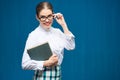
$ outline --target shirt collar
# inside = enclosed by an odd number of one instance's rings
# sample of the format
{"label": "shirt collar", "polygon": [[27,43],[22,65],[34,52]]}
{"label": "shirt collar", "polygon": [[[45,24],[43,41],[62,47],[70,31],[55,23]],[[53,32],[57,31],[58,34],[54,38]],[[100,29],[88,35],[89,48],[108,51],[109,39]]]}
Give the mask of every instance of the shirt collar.
{"label": "shirt collar", "polygon": [[40,24],[39,27],[39,28],[44,31],[46,32],[50,32],[52,30],[52,26],[48,29],[43,28]]}

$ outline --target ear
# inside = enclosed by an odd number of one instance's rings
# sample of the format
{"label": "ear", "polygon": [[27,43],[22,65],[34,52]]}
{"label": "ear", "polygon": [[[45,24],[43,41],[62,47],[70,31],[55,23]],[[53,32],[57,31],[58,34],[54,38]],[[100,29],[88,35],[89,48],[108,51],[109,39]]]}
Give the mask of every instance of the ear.
{"label": "ear", "polygon": [[37,15],[36,14],[36,18],[39,22],[40,21]]}

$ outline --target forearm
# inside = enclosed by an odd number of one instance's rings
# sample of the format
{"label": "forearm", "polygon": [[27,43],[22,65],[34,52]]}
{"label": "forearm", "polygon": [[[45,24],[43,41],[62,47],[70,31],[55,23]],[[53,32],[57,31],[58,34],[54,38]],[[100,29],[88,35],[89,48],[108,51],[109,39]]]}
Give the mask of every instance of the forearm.
{"label": "forearm", "polygon": [[54,54],[49,58],[49,59],[44,61],[43,66],[45,67],[49,67],[57,65],[58,61],[58,56]]}
{"label": "forearm", "polygon": [[70,32],[66,23],[62,24],[61,25],[63,29],[64,33],[65,34],[70,34]]}
{"label": "forearm", "polygon": [[23,69],[32,70],[42,70],[43,69],[43,65],[44,61],[39,61],[31,60],[26,50],[25,49],[22,59],[22,67]]}
{"label": "forearm", "polygon": [[65,34],[66,46],[64,47],[68,50],[72,50],[75,49],[75,38],[73,34],[69,31],[69,34]]}
{"label": "forearm", "polygon": [[25,62],[22,62],[22,68],[28,70],[43,70],[43,65],[44,61],[39,61],[29,60]]}

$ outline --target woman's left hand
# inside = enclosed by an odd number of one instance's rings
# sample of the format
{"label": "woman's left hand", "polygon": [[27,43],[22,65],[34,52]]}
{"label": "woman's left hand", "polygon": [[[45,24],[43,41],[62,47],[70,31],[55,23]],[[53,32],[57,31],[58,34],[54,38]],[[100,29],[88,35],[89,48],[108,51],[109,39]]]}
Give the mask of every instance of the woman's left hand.
{"label": "woman's left hand", "polygon": [[54,16],[55,20],[59,23],[57,24],[60,24],[63,29],[63,30],[65,34],[70,34],[70,32],[68,28],[64,18],[63,15],[64,14],[58,13],[54,14]]}
{"label": "woman's left hand", "polygon": [[54,15],[55,20],[59,23],[57,24],[59,24],[63,27],[67,25],[66,24],[63,14],[59,13],[57,13],[55,14]]}

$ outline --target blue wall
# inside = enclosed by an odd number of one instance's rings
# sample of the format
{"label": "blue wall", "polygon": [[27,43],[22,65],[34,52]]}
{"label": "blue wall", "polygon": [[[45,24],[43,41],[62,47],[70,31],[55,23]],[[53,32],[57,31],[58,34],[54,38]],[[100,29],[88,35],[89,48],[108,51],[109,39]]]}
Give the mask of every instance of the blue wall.
{"label": "blue wall", "polygon": [[[53,4],[55,12],[59,12],[63,13],[70,29],[76,37],[76,49],[73,51],[66,51],[65,49],[65,57],[62,66],[63,80],[120,80],[120,1],[118,0],[65,0],[51,0],[52,5]],[[1,80],[31,80],[33,76],[33,71],[23,70],[21,68],[21,61],[25,42],[29,32],[30,32],[38,26],[38,22],[35,18],[35,7],[37,3],[42,0],[0,0],[0,54],[0,76]],[[54,21],[54,26],[59,27],[61,27],[55,22]]]}

